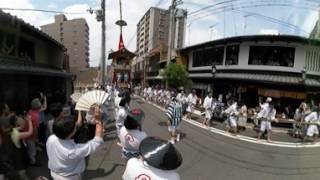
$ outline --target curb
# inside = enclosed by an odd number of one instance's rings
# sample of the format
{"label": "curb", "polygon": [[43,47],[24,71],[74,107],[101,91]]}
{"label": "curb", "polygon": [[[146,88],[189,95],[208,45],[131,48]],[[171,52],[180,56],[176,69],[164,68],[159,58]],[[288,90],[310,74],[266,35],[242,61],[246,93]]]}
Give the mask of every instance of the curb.
{"label": "curb", "polygon": [[[183,121],[187,122],[193,125],[198,127],[209,131],[213,133],[225,136],[230,138],[244,141],[252,143],[270,146],[276,147],[291,148],[304,148],[309,147],[307,148],[316,147],[320,147],[320,142],[312,143],[294,143],[278,141],[274,141],[270,142],[270,143],[265,140],[257,141],[257,139],[255,138],[250,137],[241,135],[233,135],[225,131],[215,128],[211,127],[207,128],[202,126],[202,124],[196,121],[185,119],[187,118],[183,118]],[[166,111],[165,109],[153,103],[148,102],[139,96],[135,96],[137,95],[134,96],[145,102],[161,110],[162,111]]]}

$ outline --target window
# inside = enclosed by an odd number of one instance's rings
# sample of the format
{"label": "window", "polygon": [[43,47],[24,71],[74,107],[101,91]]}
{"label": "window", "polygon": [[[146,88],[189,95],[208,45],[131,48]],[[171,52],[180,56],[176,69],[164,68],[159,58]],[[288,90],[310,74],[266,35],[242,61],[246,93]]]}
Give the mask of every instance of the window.
{"label": "window", "polygon": [[221,65],[223,64],[224,48],[223,46],[219,47],[212,47],[204,49],[197,50],[193,52],[193,67],[209,66],[216,65]]}
{"label": "window", "polygon": [[20,58],[22,58],[26,60],[34,60],[35,52],[34,43],[32,41],[22,38],[20,38],[19,41],[19,46],[18,53],[20,54],[18,54]]}
{"label": "window", "polygon": [[249,60],[249,65],[261,65],[276,66],[293,67],[294,65],[294,60],[295,48],[288,47],[272,46],[252,46],[250,47]]}
{"label": "window", "polygon": [[15,56],[16,54],[17,49],[16,42],[16,36],[12,34],[2,34],[2,48],[0,52],[1,54],[11,56]]}
{"label": "window", "polygon": [[238,64],[239,52],[239,45],[230,45],[226,47],[226,65],[236,65]]}

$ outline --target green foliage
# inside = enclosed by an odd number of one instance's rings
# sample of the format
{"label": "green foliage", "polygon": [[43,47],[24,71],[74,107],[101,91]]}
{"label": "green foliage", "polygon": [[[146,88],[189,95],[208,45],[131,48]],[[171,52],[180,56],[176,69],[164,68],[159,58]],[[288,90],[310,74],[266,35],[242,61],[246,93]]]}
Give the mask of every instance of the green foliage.
{"label": "green foliage", "polygon": [[180,64],[174,63],[169,63],[164,70],[161,75],[163,76],[165,81],[168,81],[170,87],[177,88],[181,86],[185,87],[189,85],[190,84],[190,80],[188,78],[188,73],[186,70],[185,66]]}

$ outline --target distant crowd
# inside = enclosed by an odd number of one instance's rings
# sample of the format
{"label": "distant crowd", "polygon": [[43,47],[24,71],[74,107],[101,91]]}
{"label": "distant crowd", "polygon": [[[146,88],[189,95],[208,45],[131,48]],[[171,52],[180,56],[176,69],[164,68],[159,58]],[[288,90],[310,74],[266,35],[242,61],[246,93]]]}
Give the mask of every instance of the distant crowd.
{"label": "distant crowd", "polygon": [[[268,142],[271,142],[272,122],[279,122],[276,116],[277,111],[271,97],[267,97],[263,103],[258,104],[257,108],[249,110],[245,104],[237,101],[237,99],[233,97],[228,93],[225,97],[221,94],[216,98],[212,96],[212,93],[208,92],[203,101],[197,95],[195,90],[193,90],[188,94],[182,89],[179,90],[171,89],[172,90],[153,87],[146,87],[142,89],[139,86],[135,88],[135,93],[139,95],[149,102],[168,108],[172,100],[175,99],[182,105],[184,117],[190,120],[195,111],[196,106],[200,112],[203,118],[202,124],[208,128],[213,122],[212,120],[221,119],[225,119],[224,123],[227,131],[233,134],[235,134],[246,129],[249,116],[253,120],[254,128],[257,132],[257,139],[259,140],[264,136]],[[319,136],[320,118],[320,102],[318,105],[308,104],[302,101],[301,104],[295,111],[294,116],[293,128],[291,132],[293,136],[301,138],[305,142],[315,142]]]}

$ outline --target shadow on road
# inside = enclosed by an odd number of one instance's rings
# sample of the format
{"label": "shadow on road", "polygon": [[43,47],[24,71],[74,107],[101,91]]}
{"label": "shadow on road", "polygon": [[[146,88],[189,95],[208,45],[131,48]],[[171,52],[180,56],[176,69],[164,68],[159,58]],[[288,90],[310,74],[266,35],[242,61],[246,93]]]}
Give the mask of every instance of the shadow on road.
{"label": "shadow on road", "polygon": [[158,123],[158,125],[163,127],[168,126],[168,123],[166,121],[162,121]]}
{"label": "shadow on road", "polygon": [[102,177],[106,177],[113,173],[116,169],[116,168],[120,166],[120,167],[124,167],[126,165],[124,164],[113,164],[113,165],[110,170],[106,171],[104,169],[100,168],[99,168],[95,170],[86,170],[85,172],[84,179],[92,179]]}

